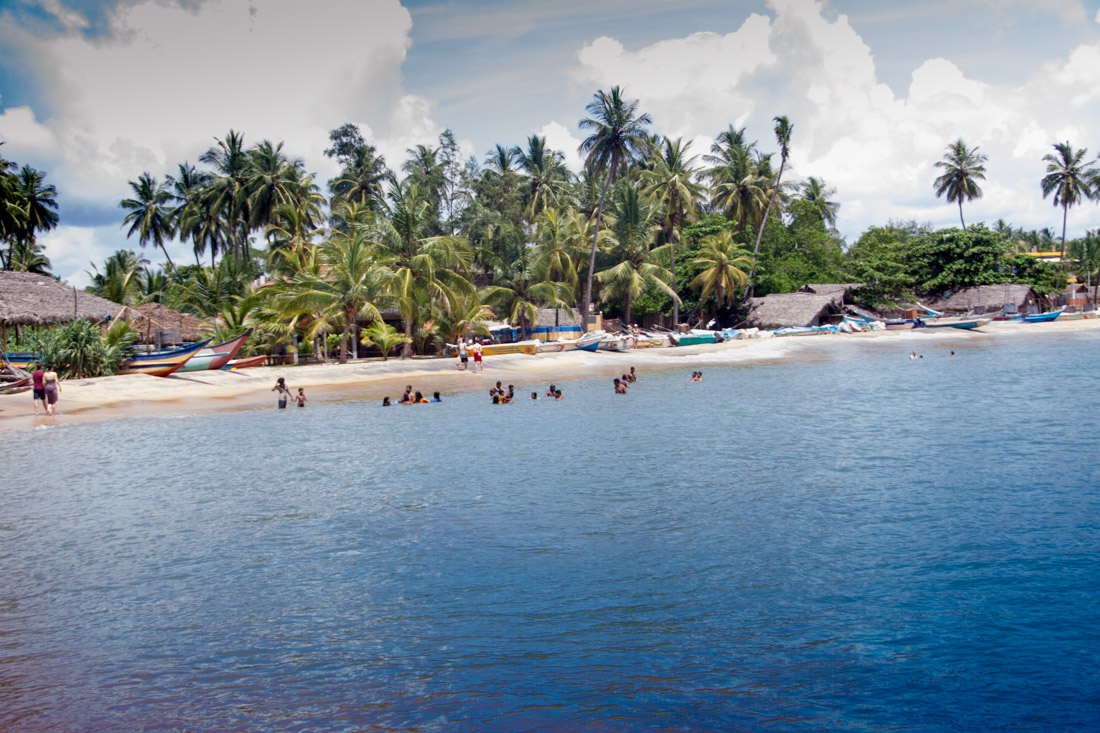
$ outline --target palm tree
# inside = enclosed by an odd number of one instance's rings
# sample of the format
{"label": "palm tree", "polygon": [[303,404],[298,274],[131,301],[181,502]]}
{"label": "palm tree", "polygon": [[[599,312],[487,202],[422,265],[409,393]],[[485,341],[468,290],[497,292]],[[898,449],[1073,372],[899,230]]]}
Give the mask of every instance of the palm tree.
{"label": "palm tree", "polygon": [[820,215],[823,222],[831,228],[835,228],[837,214],[841,204],[828,199],[836,194],[836,189],[826,185],[822,179],[811,176],[801,186],[801,199],[813,205]]}
{"label": "palm tree", "polygon": [[725,212],[726,216],[737,223],[738,231],[742,232],[746,230],[750,221],[757,221],[767,202],[767,187],[770,183],[770,176],[764,175],[770,168],[761,165],[761,160],[754,157],[750,147],[736,147],[723,150],[722,163],[711,168],[706,175],[711,179],[713,186],[713,203],[714,207]]}
{"label": "palm tree", "polygon": [[[781,189],[781,182],[783,171],[790,154],[789,147],[793,126],[786,116],[778,116],[772,119],[775,123],[774,130],[777,142],[780,147],[780,155],[781,163],[776,178],[775,184],[761,220],[756,241],[753,252],[754,267],[750,273],[750,280],[755,274],[755,265],[769,213]],[[752,298],[753,284],[750,282],[747,297]]]}
{"label": "palm tree", "polygon": [[92,263],[93,272],[88,272],[92,281],[89,291],[108,300],[125,305],[134,305],[142,302],[144,287],[142,282],[144,270],[150,263],[131,250],[118,250],[104,261],[104,267],[102,272]]}
{"label": "palm tree", "polygon": [[482,292],[483,302],[498,305],[506,320],[513,326],[520,329],[528,329],[534,326],[540,307],[569,308],[570,290],[564,283],[547,280],[546,272],[538,269],[535,254],[530,250],[524,250],[519,258],[506,269],[497,273],[493,285],[487,286]]}
{"label": "palm tree", "polygon": [[[185,162],[178,165],[178,176],[166,175],[166,188],[170,189],[170,198],[175,204],[172,213],[172,226],[182,242],[191,239],[196,260],[196,264],[200,264],[200,258],[205,252],[206,246],[211,243],[204,235],[198,223],[202,217],[201,211],[202,203],[201,199],[204,189],[210,183],[210,176]],[[216,246],[212,245],[212,266]]]}
{"label": "palm tree", "polygon": [[[24,164],[14,179],[14,204],[18,209],[16,217],[19,224],[15,231],[16,237],[22,244],[23,261],[19,265],[24,271],[27,267],[26,257],[32,257],[37,250],[35,246],[37,232],[50,230],[56,227],[59,221],[56,186],[44,183],[46,174]],[[15,261],[9,250],[9,266],[14,269]]]}
{"label": "palm tree", "polygon": [[743,286],[748,280],[746,269],[752,269],[753,259],[745,252],[741,251],[728,230],[724,230],[704,239],[699,255],[692,263],[703,268],[693,281],[693,285],[702,287],[700,301],[705,300],[710,293],[714,291],[719,306],[732,303],[737,286]]}
{"label": "palm tree", "polygon": [[380,220],[377,227],[378,246],[391,257],[394,271],[394,289],[405,326],[405,336],[409,339],[402,354],[403,358],[412,356],[412,341],[422,322],[421,301],[448,311],[461,293],[473,291],[471,283],[464,275],[472,265],[472,252],[466,239],[459,236],[431,236],[435,213],[432,204],[423,197],[418,186],[406,183],[393,186],[389,196],[388,216]]}
{"label": "palm tree", "polygon": [[301,159],[290,160],[282,152],[283,142],[275,144],[268,140],[263,140],[248,152],[248,167],[245,194],[247,196],[250,215],[249,225],[251,229],[264,229],[274,221],[274,211],[278,206],[292,203],[294,199],[295,189],[300,182],[304,164]]}
{"label": "palm tree", "polygon": [[646,146],[645,127],[651,123],[650,115],[644,113],[638,114],[638,100],[627,101],[623,98],[619,86],[614,86],[608,93],[600,89],[586,108],[589,115],[578,123],[579,128],[592,132],[580,145],[579,151],[586,155],[586,167],[592,174],[607,173],[602,189],[596,214],[595,231],[593,235],[585,287],[581,308],[582,324],[587,324],[588,313],[591,303],[592,287],[599,233],[602,222],[604,204],[609,186],[616,180],[622,166],[626,166],[637,155],[645,152]]}
{"label": "palm tree", "polygon": [[300,274],[279,290],[275,296],[281,313],[288,316],[309,314],[321,319],[339,318],[343,325],[341,340],[340,363],[346,363],[350,336],[357,320],[362,317],[375,321],[382,321],[380,309],[392,303],[391,284],[394,275],[387,265],[391,259],[379,253],[368,239],[366,231],[358,230],[348,234],[337,233],[320,247],[320,259],[327,267],[322,273],[306,272]]}
{"label": "palm tree", "polygon": [[436,324],[437,332],[442,340],[440,347],[444,347],[448,343],[457,343],[458,338],[472,334],[488,335],[487,321],[493,318],[492,309],[483,303],[476,291],[457,295],[455,302],[451,304],[449,311],[437,310],[433,312],[432,317]]}
{"label": "palm tree", "polygon": [[576,248],[569,227],[572,216],[584,216],[574,211],[564,215],[556,209],[549,208],[543,211],[537,218],[535,254],[536,258],[535,265],[550,280],[564,283],[575,292],[578,278],[573,255]]}
{"label": "palm tree", "polygon": [[978,152],[979,148],[969,149],[961,138],[947,146],[944,158],[935,163],[935,167],[944,169],[944,173],[935,180],[934,185],[937,198],[947,194],[947,202],[957,202],[959,207],[960,221],[964,231],[966,227],[962,212],[962,203],[964,199],[968,201],[981,197],[983,192],[977,182],[985,179],[985,164],[987,156]]}
{"label": "palm tree", "polygon": [[1078,272],[1083,271],[1086,275],[1086,287],[1091,287],[1093,291],[1093,307],[1097,306],[1097,291],[1100,287],[1100,230],[1086,231],[1086,237],[1071,244],[1071,254],[1078,262]]}
{"label": "palm tree", "polygon": [[395,328],[381,320],[376,320],[363,330],[360,337],[360,343],[367,345],[373,345],[379,348],[383,356],[383,361],[388,360],[388,356],[393,349],[407,342],[407,337],[397,332]]}
{"label": "palm tree", "polygon": [[249,259],[248,237],[252,216],[249,208],[248,191],[248,179],[250,164],[249,156],[244,147],[244,136],[231,130],[224,140],[215,138],[216,145],[200,156],[199,160],[213,167],[214,171],[211,181],[206,188],[205,203],[213,213],[224,222],[225,241],[235,258]]}
{"label": "palm tree", "polygon": [[1047,174],[1040,180],[1044,199],[1053,193],[1053,205],[1063,207],[1063,224],[1061,240],[1061,260],[1065,260],[1065,238],[1068,209],[1094,194],[1091,183],[1098,175],[1097,169],[1089,167],[1084,161],[1088,148],[1075,150],[1068,141],[1052,145],[1056,153],[1049,153],[1042,158],[1047,164]]}
{"label": "palm tree", "polygon": [[[652,168],[641,173],[641,179],[646,186],[643,192],[657,201],[661,211],[661,240],[668,247],[673,288],[675,288],[675,242],[680,239],[680,233],[687,217],[695,217],[697,201],[703,196],[704,187],[694,180],[697,170],[691,166],[696,157],[687,155],[691,142],[685,143],[680,139],[673,141],[665,137],[657,154],[652,157]],[[673,324],[679,323],[679,302],[673,298]]]}
{"label": "palm tree", "polygon": [[533,135],[528,138],[528,146],[526,151],[518,151],[517,165],[528,177],[525,194],[527,201],[528,216],[533,219],[548,207],[556,204],[564,193],[570,174],[564,163],[564,156],[560,152],[547,150],[545,137]]}
{"label": "palm tree", "polygon": [[386,166],[383,156],[377,155],[374,146],[363,144],[355,147],[351,152],[349,161],[338,177],[329,184],[333,205],[345,202],[352,202],[365,205],[376,211],[384,207],[384,191],[383,184],[393,181],[393,174]]}
{"label": "palm tree", "polygon": [[144,172],[137,182],[129,181],[134,197],[120,201],[120,207],[129,212],[124,219],[123,226],[130,225],[127,235],[128,239],[137,232],[140,244],[143,248],[151,242],[162,249],[170,268],[174,269],[174,265],[165,248],[165,239],[171,239],[175,232],[172,211],[169,206],[171,195],[167,188],[147,172]]}
{"label": "palm tree", "polygon": [[601,284],[607,288],[607,295],[622,297],[624,302],[623,322],[629,325],[632,321],[632,302],[651,287],[670,295],[674,302],[679,299],[672,285],[672,275],[670,271],[649,261],[650,251],[660,229],[657,211],[641,194],[635,187],[628,186],[618,190],[614,204],[614,220],[609,228],[608,247],[618,263],[600,272],[597,276]]}

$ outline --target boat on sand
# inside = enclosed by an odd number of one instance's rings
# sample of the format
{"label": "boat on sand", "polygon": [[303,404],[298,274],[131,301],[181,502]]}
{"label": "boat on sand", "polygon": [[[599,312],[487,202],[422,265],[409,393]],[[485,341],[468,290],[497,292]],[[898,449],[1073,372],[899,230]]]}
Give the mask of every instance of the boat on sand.
{"label": "boat on sand", "polygon": [[178,370],[182,372],[210,370],[217,370],[227,365],[231,360],[235,359],[237,354],[252,332],[250,327],[244,333],[237,337],[218,344],[213,345],[201,350]]}
{"label": "boat on sand", "polygon": [[206,340],[175,349],[167,349],[145,353],[133,352],[118,373],[123,374],[149,374],[155,376],[167,376],[178,370],[193,356],[208,345],[211,339]]}

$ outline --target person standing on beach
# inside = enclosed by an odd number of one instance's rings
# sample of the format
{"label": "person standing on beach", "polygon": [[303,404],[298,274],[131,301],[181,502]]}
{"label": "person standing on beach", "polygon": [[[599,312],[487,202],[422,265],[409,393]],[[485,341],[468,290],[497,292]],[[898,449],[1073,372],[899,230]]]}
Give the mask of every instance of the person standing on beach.
{"label": "person standing on beach", "polygon": [[475,340],[472,346],[474,361],[474,372],[477,373],[483,372],[483,354],[481,344]]}
{"label": "person standing on beach", "polygon": [[458,370],[463,371],[467,370],[468,362],[468,355],[466,343],[464,338],[459,338],[457,350],[459,362],[458,365]]}
{"label": "person standing on beach", "polygon": [[285,383],[285,379],[282,377],[278,377],[276,384],[271,391],[277,391],[278,407],[280,409],[285,409],[290,395],[290,389]]}
{"label": "person standing on beach", "polygon": [[39,402],[41,402],[44,413],[49,414],[45,389],[44,378],[45,373],[40,366],[36,364],[32,373],[33,387],[33,399],[36,418],[39,414]]}
{"label": "person standing on beach", "polygon": [[59,377],[53,369],[52,365],[48,365],[43,377],[43,383],[46,399],[46,403],[47,415],[52,417],[55,413],[55,406],[58,400],[61,389]]}

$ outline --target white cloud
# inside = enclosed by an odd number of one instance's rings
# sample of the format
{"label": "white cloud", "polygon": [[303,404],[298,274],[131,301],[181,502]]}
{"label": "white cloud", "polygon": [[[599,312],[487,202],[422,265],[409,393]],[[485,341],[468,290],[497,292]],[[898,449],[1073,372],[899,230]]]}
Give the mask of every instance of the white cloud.
{"label": "white cloud", "polygon": [[64,181],[64,195],[114,208],[128,190],[126,184],[146,170],[159,177],[199,155],[231,129],[244,133],[246,145],[265,138],[284,142],[287,155],[302,157],[322,182],[336,171],[332,161],[322,156],[329,130],[347,122],[356,122],[392,165],[402,160],[405,149],[419,142],[434,143],[442,127],[430,119],[431,103],[403,91],[400,71],[410,44],[411,17],[397,0],[314,0],[307,8],[292,0],[209,0],[196,5],[147,0],[121,3],[108,14],[108,34],[92,40],[78,32],[83,19],[66,11],[57,0],[47,0],[44,6],[62,20],[68,31],[45,38],[17,26],[10,15],[0,13],[1,40],[26,54],[25,65],[50,107],[49,115],[23,108],[2,110],[0,130],[6,158],[20,160],[47,154],[53,158],[46,167],[52,182]]}
{"label": "white cloud", "polygon": [[[933,197],[934,165],[948,143],[960,137],[989,156],[984,198],[965,207],[967,221],[1006,219],[1018,226],[1043,227],[1060,218],[1038,190],[1042,156],[1055,141],[1071,139],[1078,148],[1100,137],[1100,44],[1081,45],[1063,59],[1046,63],[1031,78],[1014,86],[991,84],[969,77],[950,59],[930,58],[913,70],[907,94],[899,97],[877,79],[873,53],[842,13],[831,20],[823,2],[815,0],[768,0],[773,17],[751,15],[737,31],[725,35],[695,34],[629,51],[613,38],[601,37],[581,48],[572,72],[575,82],[593,89],[619,85],[653,117],[656,129],[665,135],[712,138],[729,124],[747,125],[765,150],[772,150],[771,117],[785,113],[794,124],[791,165],[794,177],[821,176],[838,189],[841,230],[853,238],[870,225],[910,216],[947,226],[957,221],[957,208]],[[1095,210],[1088,204],[1070,213],[1071,226],[1083,227]],[[1058,12],[1069,14],[1081,5],[1065,1]],[[692,153],[706,153],[706,144],[696,144]]]}
{"label": "white cloud", "polygon": [[578,150],[581,139],[573,134],[570,128],[556,121],[554,121],[535,129],[534,134],[545,138],[547,147],[551,150],[560,151],[564,156],[566,166],[575,173],[579,173],[583,167],[583,160]]}

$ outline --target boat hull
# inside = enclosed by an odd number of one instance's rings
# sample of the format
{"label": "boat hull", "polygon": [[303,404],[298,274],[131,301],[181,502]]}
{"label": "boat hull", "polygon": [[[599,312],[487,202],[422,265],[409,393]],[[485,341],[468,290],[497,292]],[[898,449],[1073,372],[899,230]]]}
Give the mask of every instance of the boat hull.
{"label": "boat hull", "polygon": [[181,367],[177,371],[182,373],[204,371],[219,368],[213,366],[215,361],[222,362],[223,365],[228,362],[229,352],[224,352],[220,353],[216,352],[206,353],[209,349],[204,349],[190,359]]}
{"label": "boat hull", "polygon": [[258,355],[242,359],[231,360],[226,366],[232,369],[241,369],[261,366],[265,364],[267,357],[266,355]]}
{"label": "boat hull", "polygon": [[5,357],[8,363],[17,368],[22,370],[26,370],[33,364],[42,362],[44,358],[41,355],[28,352],[5,352]]}
{"label": "boat hull", "polygon": [[1027,315],[1014,319],[1012,319],[1018,322],[1031,323],[1036,323],[1051,322],[1057,320],[1064,313],[1065,308],[1048,313]]}
{"label": "boat hull", "polygon": [[190,359],[209,344],[210,339],[181,348],[169,351],[161,351],[148,354],[133,354],[118,374],[146,374],[163,377],[167,376],[178,370]]}
{"label": "boat hull", "polygon": [[[514,354],[523,354],[534,355],[540,353],[540,346],[541,342],[534,340],[500,344],[493,344],[481,347],[483,356],[494,356]],[[457,346],[452,344],[447,344],[446,349],[452,357],[457,355]]]}
{"label": "boat hull", "polygon": [[991,322],[990,318],[977,318],[963,319],[942,318],[938,319],[931,319],[923,321],[920,327],[929,329],[948,328],[952,328],[962,330],[971,330],[979,328]]}

